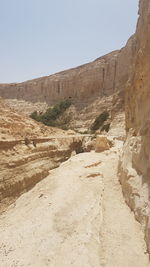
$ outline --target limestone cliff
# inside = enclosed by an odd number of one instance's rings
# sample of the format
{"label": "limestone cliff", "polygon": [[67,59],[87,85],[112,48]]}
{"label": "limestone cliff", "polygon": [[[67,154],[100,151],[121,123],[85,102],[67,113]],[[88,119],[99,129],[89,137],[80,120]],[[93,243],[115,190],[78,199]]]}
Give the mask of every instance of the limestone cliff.
{"label": "limestone cliff", "polygon": [[32,102],[45,102],[49,104],[53,104],[64,98],[71,97],[75,102],[79,102],[86,103],[87,100],[95,99],[96,97],[109,96],[116,92],[124,89],[125,84],[128,79],[130,69],[129,67],[132,61],[133,43],[133,37],[127,44],[127,46],[119,51],[115,51],[111,53],[99,58],[92,62],[78,67],[73,69],[67,70],[50,76],[37,79],[17,84],[0,84],[0,96],[5,97],[3,98],[21,99]]}
{"label": "limestone cliff", "polygon": [[[135,43],[134,36],[129,39],[126,46],[120,50],[112,52],[106,55],[101,57],[90,63],[46,77],[41,78],[17,84],[0,84],[0,96],[4,97],[11,108],[13,107],[15,111],[23,111],[29,114],[36,110],[41,111],[45,110],[48,105],[52,105],[66,98],[70,97],[73,104],[69,110],[60,118],[62,124],[66,128],[74,129],[80,132],[87,132],[93,122],[98,115],[107,109],[111,116],[111,121],[119,119],[114,118],[118,116],[118,112],[124,112],[124,91],[133,61],[133,54]],[[119,117],[122,118],[121,128],[124,129],[124,123],[123,114]]]}
{"label": "limestone cliff", "polygon": [[126,91],[126,119],[127,139],[124,148],[123,156],[121,160],[120,171],[121,182],[123,187],[123,191],[127,202],[135,213],[136,218],[142,223],[145,230],[145,236],[149,251],[150,253],[150,118],[149,120],[150,114],[150,0],[141,0],[139,7],[139,18],[135,38],[135,42],[136,44],[134,54],[134,62],[130,77]]}

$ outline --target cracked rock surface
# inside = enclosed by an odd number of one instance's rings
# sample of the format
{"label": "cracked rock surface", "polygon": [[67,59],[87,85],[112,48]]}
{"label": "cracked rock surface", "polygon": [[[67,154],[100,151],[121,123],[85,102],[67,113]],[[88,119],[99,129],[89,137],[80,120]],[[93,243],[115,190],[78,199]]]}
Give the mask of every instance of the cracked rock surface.
{"label": "cracked rock surface", "polygon": [[4,213],[0,217],[0,266],[23,266],[42,267],[46,266],[55,267],[98,267],[102,266],[111,267],[142,267],[150,266],[143,233],[140,225],[135,219],[133,214],[125,203],[117,175],[117,166],[121,142],[116,141],[116,146],[107,151],[100,153],[91,152],[79,154],[72,157],[58,168],[49,172],[49,176],[40,182],[30,191],[24,194]]}

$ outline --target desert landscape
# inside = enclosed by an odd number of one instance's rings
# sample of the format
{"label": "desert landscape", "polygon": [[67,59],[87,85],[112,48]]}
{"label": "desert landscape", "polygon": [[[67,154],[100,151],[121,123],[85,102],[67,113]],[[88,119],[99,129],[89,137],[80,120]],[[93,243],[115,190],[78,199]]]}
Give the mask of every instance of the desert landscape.
{"label": "desert landscape", "polygon": [[20,83],[0,84],[0,247],[0,267],[42,267],[46,266],[59,267],[150,267],[150,131],[150,0],[139,0],[139,16],[135,33],[127,42],[125,47],[98,58],[92,62],[65,71]]}

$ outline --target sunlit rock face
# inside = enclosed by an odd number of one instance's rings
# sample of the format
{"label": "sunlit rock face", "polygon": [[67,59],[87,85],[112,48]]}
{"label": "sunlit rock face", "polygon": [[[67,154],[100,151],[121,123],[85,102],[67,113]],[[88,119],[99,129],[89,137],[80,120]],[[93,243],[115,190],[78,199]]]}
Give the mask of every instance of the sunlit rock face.
{"label": "sunlit rock face", "polygon": [[5,98],[20,99],[32,102],[45,102],[49,104],[53,104],[63,99],[68,97],[72,98],[76,102],[80,102],[85,103],[89,99],[94,99],[98,97],[109,96],[116,92],[124,89],[127,80],[129,75],[132,58],[133,50],[133,37],[128,42],[126,47],[120,50],[112,52],[104,56],[99,58],[92,62],[78,67],[73,69],[68,70],[49,76],[36,79],[22,83],[16,84],[0,84],[0,96]]}
{"label": "sunlit rock face", "polygon": [[[0,96],[4,97],[11,108],[18,112],[22,111],[28,114],[36,110],[40,112],[45,110],[49,105],[53,105],[67,98],[71,100],[73,105],[71,107],[60,119],[67,129],[68,128],[74,129],[80,132],[85,132],[89,130],[94,120],[104,111],[108,110],[111,117],[111,122],[116,119],[120,111],[124,113],[124,93],[129,76],[130,71],[132,67],[134,50],[135,50],[135,45],[134,36],[132,36],[127,43],[125,47],[120,50],[114,51],[106,55],[101,57],[90,63],[49,76],[17,84],[0,84]],[[124,130],[124,119],[121,114],[120,118],[123,118],[122,123]]]}
{"label": "sunlit rock face", "polygon": [[135,41],[134,62],[126,91],[126,103],[125,107],[126,113],[126,127],[128,134],[124,149],[123,156],[121,160],[121,167],[120,171],[123,190],[126,200],[134,212],[137,219],[143,224],[145,231],[145,237],[147,242],[149,253],[150,251],[150,118],[150,48],[150,0],[141,0],[139,7],[139,15],[140,15],[135,36]]}

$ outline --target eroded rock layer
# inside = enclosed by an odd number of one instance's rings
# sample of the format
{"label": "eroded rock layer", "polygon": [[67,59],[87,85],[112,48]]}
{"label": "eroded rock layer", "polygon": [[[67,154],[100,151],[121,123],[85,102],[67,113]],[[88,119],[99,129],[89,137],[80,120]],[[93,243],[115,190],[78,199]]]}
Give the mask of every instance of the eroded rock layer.
{"label": "eroded rock layer", "polygon": [[141,226],[135,219],[133,214],[127,206],[123,197],[120,184],[117,177],[117,170],[119,150],[117,149],[123,145],[117,141],[116,146],[109,151],[98,153],[93,152],[89,153],[82,153],[71,158],[57,169],[50,171],[49,176],[45,179],[37,184],[32,190],[23,195],[4,213],[0,217],[0,266],[45,267],[105,267],[149,267],[149,259],[146,253],[146,246]]}
{"label": "eroded rock layer", "polygon": [[57,167],[64,161],[70,157],[73,150],[77,153],[81,152],[83,143],[89,140],[90,137],[86,136],[80,136],[74,135],[73,131],[71,132],[64,131],[56,128],[48,127],[36,122],[24,115],[15,112],[8,107],[3,99],[0,99],[0,211],[3,210],[21,194],[29,190],[38,182],[44,178],[49,174],[49,170]]}
{"label": "eroded rock layer", "polygon": [[135,213],[136,218],[142,223],[145,230],[145,236],[149,251],[150,253],[150,119],[149,121],[150,115],[150,0],[141,0],[139,8],[139,18],[135,38],[136,45],[134,55],[134,62],[128,85],[126,92],[126,126],[128,134],[124,149],[123,156],[122,156],[120,169],[121,179],[124,194],[127,202]]}

